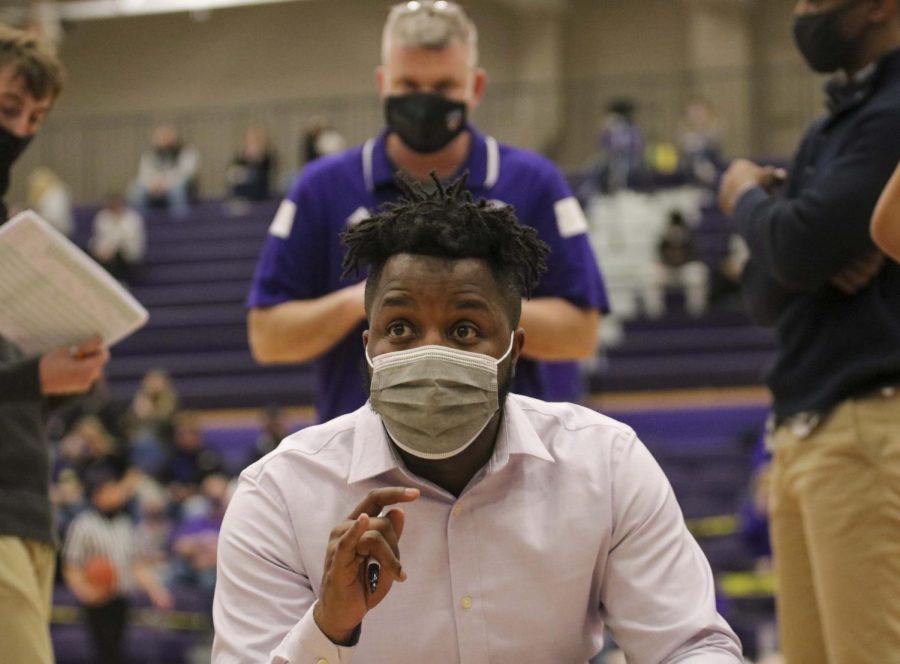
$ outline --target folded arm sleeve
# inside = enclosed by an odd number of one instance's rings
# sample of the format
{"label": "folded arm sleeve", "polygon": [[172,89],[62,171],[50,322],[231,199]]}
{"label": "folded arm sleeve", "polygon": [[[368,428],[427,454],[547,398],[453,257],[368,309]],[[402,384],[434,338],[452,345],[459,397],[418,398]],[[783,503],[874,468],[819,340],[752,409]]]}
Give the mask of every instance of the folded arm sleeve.
{"label": "folded arm sleeve", "polygon": [[[875,249],[869,234],[869,221],[881,191],[900,157],[900,110],[887,108],[877,113],[871,113],[850,129],[852,136],[833,158],[816,164],[817,171],[803,176],[809,183],[794,197],[786,199],[771,196],[759,188],[753,188],[739,199],[734,216],[738,231],[747,242],[752,256],[766,272],[783,285],[794,290],[815,291],[850,263]],[[814,134],[806,140],[807,151],[818,136]]]}
{"label": "folded arm sleeve", "polygon": [[702,662],[706,664],[735,664],[743,662],[739,640],[716,610],[713,577],[707,561],[695,540],[687,531],[681,512],[667,479],[642,443],[632,434],[618,438],[613,463],[613,523],[612,540],[601,589],[601,611],[617,643],[624,651],[629,662],[646,663]]}

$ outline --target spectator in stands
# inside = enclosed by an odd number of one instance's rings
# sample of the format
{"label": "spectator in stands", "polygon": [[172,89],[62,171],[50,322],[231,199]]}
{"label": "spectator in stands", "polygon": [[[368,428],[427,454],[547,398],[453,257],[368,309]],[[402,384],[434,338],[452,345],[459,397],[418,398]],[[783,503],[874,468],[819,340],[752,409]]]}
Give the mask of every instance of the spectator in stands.
{"label": "spectator in stands", "polygon": [[281,408],[276,404],[271,404],[262,411],[262,426],[246,465],[253,463],[278,447],[279,443],[287,436],[287,430]]}
{"label": "spectator in stands", "polygon": [[173,605],[171,594],[145,563],[142,551],[136,548],[134,526],[124,507],[130,497],[131,488],[113,467],[101,462],[90,466],[84,471],[83,479],[90,506],[75,518],[70,527],[63,552],[63,573],[66,584],[83,606],[85,619],[94,649],[96,663],[122,664],[126,661],[123,646],[129,619],[129,597],[138,587],[146,593],[158,609],[170,609]]}
{"label": "spectator in stands", "polygon": [[[54,660],[48,626],[55,561],[55,537],[49,493],[49,453],[45,428],[46,414],[60,402],[53,397],[85,393],[100,375],[109,355],[99,338],[46,353],[42,357],[25,358],[17,346],[0,337],[0,471],[0,648],[7,661],[46,664]],[[0,224],[7,220],[7,210],[3,200],[8,187],[11,167],[39,130],[62,88],[63,67],[50,47],[31,35],[0,24]]]}
{"label": "spectator in stands", "polygon": [[693,233],[680,211],[672,210],[669,215],[667,224],[657,244],[657,261],[648,267],[643,289],[643,300],[647,315],[652,318],[660,318],[665,312],[665,288],[676,287],[684,289],[686,309],[691,316],[701,316],[707,309],[709,286],[709,268],[697,258],[694,243]]}
{"label": "spectator in stands", "polygon": [[56,532],[60,539],[63,539],[75,517],[85,509],[86,505],[82,483],[74,469],[66,468],[59,473],[52,481],[50,487],[50,494],[56,525]]}
{"label": "spectator in stands", "polygon": [[126,284],[130,283],[137,267],[143,262],[146,246],[144,219],[138,212],[127,206],[125,198],[118,194],[112,194],[106,197],[105,206],[95,215],[89,246],[90,253],[114,278]]}
{"label": "spectator in stands", "polygon": [[811,125],[790,168],[784,197],[772,192],[779,179],[777,171],[742,159],[733,162],[724,176],[718,198],[751,251],[741,279],[745,300],[758,323],[777,327],[779,352],[766,380],[773,394],[774,418],[771,512],[771,535],[779,591],[778,606],[783,651],[788,662],[881,662],[896,659],[900,647],[900,445],[900,264],[885,260],[872,243],[869,228],[875,204],[900,159],[900,5],[894,0],[798,2],[794,10],[794,34],[800,51],[813,70],[836,73],[827,86],[829,115]]}
{"label": "spectator in stands", "polygon": [[229,481],[224,475],[217,473],[206,476],[201,484],[199,508],[194,508],[193,513],[186,514],[172,536],[172,555],[170,579],[173,585],[191,587],[200,592],[207,607],[211,607],[216,578],[216,564],[219,533],[230,495]]}
{"label": "spectator in stands", "polygon": [[169,513],[170,507],[164,488],[152,479],[145,476],[142,482],[138,485],[137,494],[138,519],[135,525],[135,537],[136,549],[141,552],[144,561],[157,578],[164,579],[169,578],[169,547],[174,525]]}
{"label": "spectator in stands", "polygon": [[86,466],[91,465],[97,461],[104,460],[114,465],[122,474],[129,465],[127,451],[121,441],[115,439],[105,427],[100,419],[93,415],[83,415],[73,426],[71,432],[63,439],[74,448],[81,450],[81,455],[74,467],[79,472]]}
{"label": "spectator in stands", "polygon": [[250,126],[245,130],[239,150],[229,166],[226,174],[229,196],[235,201],[260,201],[268,199],[270,195],[270,181],[275,162],[275,156],[269,144],[268,134],[261,126]]}
{"label": "spectator in stands", "polygon": [[55,483],[65,471],[80,472],[87,463],[89,455],[88,443],[85,437],[70,431],[60,439],[58,444],[54,449],[51,461],[51,478]]}
{"label": "spectator in stands", "polygon": [[596,189],[601,192],[609,194],[638,185],[643,175],[644,153],[644,141],[642,133],[635,119],[636,107],[633,101],[629,99],[614,100],[608,107],[603,130],[599,138],[599,159],[594,177]]}
{"label": "spectator in stands", "polygon": [[138,479],[129,471],[128,459],[119,441],[114,438],[96,416],[84,415],[75,422],[70,430],[59,442],[51,463],[51,499],[55,508],[58,532],[63,535],[72,519],[84,508],[84,493],[79,479],[86,468],[102,463],[114,469],[120,475],[128,478],[129,485],[135,485]]}
{"label": "spectator in stands", "polygon": [[900,262],[900,162],[883,193],[880,199],[873,216],[871,230],[873,238],[880,248],[896,261]]}
{"label": "spectator in stands", "polygon": [[174,446],[159,473],[159,479],[166,486],[173,501],[179,505],[189,498],[197,494],[202,481],[209,475],[221,473],[224,467],[222,460],[217,452],[205,446],[202,428],[194,415],[182,412],[175,417],[174,423],[173,440]]}
{"label": "spectator in stands", "polygon": [[66,236],[70,236],[74,229],[74,216],[71,197],[68,186],[55,172],[46,167],[37,167],[29,174],[27,184],[27,201],[28,207],[36,212],[61,233]]}
{"label": "spectator in stands", "polygon": [[443,179],[468,169],[473,195],[515,206],[523,224],[532,225],[553,248],[549,270],[534,299],[524,303],[523,323],[532,340],[516,375],[515,391],[554,400],[578,400],[583,389],[576,360],[594,355],[601,311],[607,310],[606,292],[588,239],[586,218],[559,170],[544,158],[498,142],[466,122],[467,113],[476,107],[486,86],[486,73],[477,66],[477,35],[475,27],[457,3],[425,1],[395,5],[387,19],[382,42],[382,63],[376,75],[386,114],[387,129],[364,145],[309,165],[301,174],[271,224],[248,299],[250,345],[256,359],[265,363],[315,361],[317,415],[322,421],[354,409],[366,401],[359,373],[364,358],[357,339],[364,328],[363,281],[341,277],[339,233],[400,194],[392,178],[397,169],[423,182],[433,170]]}
{"label": "spectator in stands", "polygon": [[196,195],[199,166],[199,155],[195,147],[184,142],[173,125],[167,124],[157,127],[153,132],[151,149],[143,154],[140,159],[137,180],[131,185],[130,198],[131,204],[143,211],[150,207],[167,207],[175,217],[185,218],[189,212],[190,202]]}
{"label": "spectator in stands", "polygon": [[300,161],[301,166],[310,164],[321,157],[339,153],[346,148],[346,141],[337,129],[325,118],[321,116],[314,116],[307,121],[301,140]]}
{"label": "spectator in stands", "polygon": [[733,302],[739,307],[743,306],[741,298],[741,278],[744,267],[749,257],[749,251],[746,243],[740,235],[731,231],[728,236],[725,255],[718,264],[711,276],[710,300],[712,306],[728,306]]}
{"label": "spectator in stands", "polygon": [[[406,200],[346,231],[346,271],[369,268],[364,302],[370,326],[361,339],[370,368],[370,403],[348,415],[294,434],[264,460],[245,470],[222,527],[214,613],[213,662],[379,661],[397,663],[489,658],[502,662],[585,662],[601,649],[606,621],[630,662],[742,662],[738,640],[715,610],[714,585],[708,563],[687,530],[669,483],[631,429],[588,409],[508,393],[528,333],[520,325],[522,302],[541,279],[549,249],[532,228],[519,224],[511,207],[473,200],[463,177],[445,189],[436,176],[431,187],[409,180]],[[370,556],[380,565],[377,576],[366,562]]]}
{"label": "spectator in stands", "polygon": [[159,367],[148,371],[142,379],[141,383],[132,400],[127,417],[131,426],[136,428],[147,427],[157,432],[163,431],[171,425],[174,416],[178,409],[179,398],[177,392],[167,371]]}
{"label": "spectator in stands", "polygon": [[165,461],[171,441],[175,415],[178,408],[178,394],[173,385],[170,376],[165,370],[157,368],[149,371],[145,374],[124,418],[132,455],[131,462],[152,476],[158,473]]}
{"label": "spectator in stands", "polygon": [[714,113],[708,101],[700,97],[690,101],[685,109],[677,137],[679,152],[679,167],[687,181],[705,187],[714,187],[725,165],[722,150],[722,135]]}

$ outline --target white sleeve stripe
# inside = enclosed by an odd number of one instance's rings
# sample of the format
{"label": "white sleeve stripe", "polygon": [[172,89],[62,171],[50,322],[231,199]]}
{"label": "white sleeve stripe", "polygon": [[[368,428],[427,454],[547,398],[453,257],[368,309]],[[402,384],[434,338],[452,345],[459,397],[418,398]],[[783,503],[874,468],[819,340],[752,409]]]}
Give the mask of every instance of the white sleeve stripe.
{"label": "white sleeve stripe", "polygon": [[484,184],[484,188],[490,188],[495,185],[499,177],[500,162],[499,157],[499,148],[497,140],[491,136],[486,136],[486,143],[487,159],[486,168],[486,172]]}
{"label": "white sleeve stripe", "polygon": [[296,213],[297,206],[294,202],[288,199],[284,199],[278,209],[269,228],[269,233],[274,236],[284,239],[288,238],[292,229]]}
{"label": "white sleeve stripe", "polygon": [[363,174],[366,188],[368,192],[373,192],[375,188],[374,184],[373,167],[373,154],[375,143],[375,138],[370,138],[364,145],[362,151],[362,158]]}
{"label": "white sleeve stripe", "polygon": [[568,238],[588,232],[588,223],[580,204],[574,196],[570,196],[554,203],[554,210],[556,218],[558,231],[562,238]]}

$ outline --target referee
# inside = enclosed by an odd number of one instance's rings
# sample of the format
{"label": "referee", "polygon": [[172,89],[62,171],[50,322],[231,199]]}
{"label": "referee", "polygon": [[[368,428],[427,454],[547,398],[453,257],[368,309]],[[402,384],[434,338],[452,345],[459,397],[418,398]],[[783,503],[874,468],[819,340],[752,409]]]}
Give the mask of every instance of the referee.
{"label": "referee", "polygon": [[63,574],[67,585],[83,605],[85,619],[95,651],[95,661],[112,664],[125,662],[123,643],[129,618],[129,596],[138,587],[144,590],[157,608],[167,609],[172,607],[172,596],[139,557],[135,545],[134,525],[125,508],[131,492],[128,483],[109,461],[98,461],[83,471],[83,482],[90,506],[75,518],[69,529],[63,551]]}

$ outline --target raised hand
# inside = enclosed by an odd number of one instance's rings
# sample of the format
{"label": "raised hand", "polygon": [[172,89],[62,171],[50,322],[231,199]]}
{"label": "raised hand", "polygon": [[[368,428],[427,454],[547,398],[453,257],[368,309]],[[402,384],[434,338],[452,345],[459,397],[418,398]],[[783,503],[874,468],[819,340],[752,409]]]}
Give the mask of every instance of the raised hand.
{"label": "raised hand", "polygon": [[[398,542],[404,528],[405,514],[401,508],[392,508],[381,517],[383,509],[397,503],[414,501],[419,495],[419,490],[400,487],[390,487],[371,491],[346,519],[332,530],[327,548],[321,595],[314,612],[315,621],[324,634],[336,644],[347,644],[351,639],[354,631],[361,623],[366,613],[373,608],[387,595],[394,581],[404,581],[407,577],[401,566]],[[374,592],[370,592],[366,580],[365,563],[370,556],[381,565],[379,582]]]}

